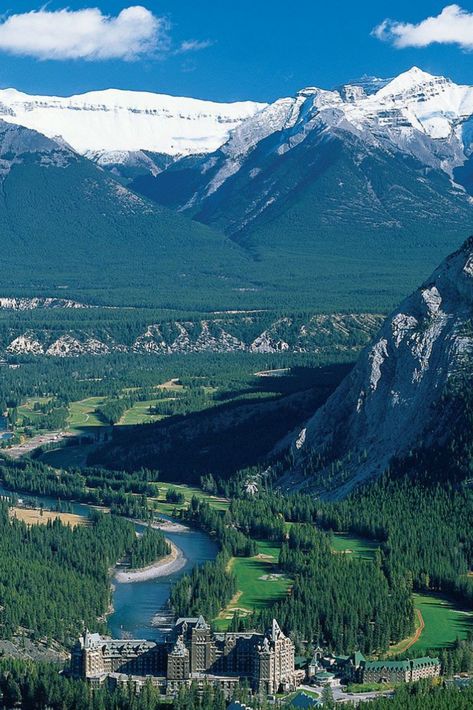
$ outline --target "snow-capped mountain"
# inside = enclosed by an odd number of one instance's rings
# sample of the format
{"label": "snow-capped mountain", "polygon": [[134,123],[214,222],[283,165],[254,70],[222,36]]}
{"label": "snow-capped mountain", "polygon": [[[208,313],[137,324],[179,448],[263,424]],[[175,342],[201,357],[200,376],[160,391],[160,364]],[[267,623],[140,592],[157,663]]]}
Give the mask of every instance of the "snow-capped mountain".
{"label": "snow-capped mountain", "polygon": [[[310,282],[318,294],[350,282],[353,293],[362,282],[365,293],[370,292],[375,302],[397,282],[399,289],[389,302],[389,308],[473,232],[473,201],[465,188],[473,179],[472,139],[473,87],[462,87],[414,68],[390,81],[363,79],[332,91],[309,86],[293,97],[281,99],[266,107],[236,127],[225,144],[211,155],[183,157],[155,176],[138,176],[131,184],[136,191],[161,204],[186,212],[197,220],[221,230],[252,253],[280,284],[292,274],[294,288],[305,289]],[[348,298],[342,307],[352,307]]]}
{"label": "snow-capped mountain", "polygon": [[263,108],[266,104],[253,102],[221,103],[142,92],[116,90],[112,89],[87,93],[67,98],[29,95],[13,89],[0,90],[0,118],[38,131],[51,138],[60,137],[78,153],[118,151],[124,152],[149,151],[171,155],[181,155],[212,152],[222,145],[227,139],[231,130]]}
{"label": "snow-capped mountain", "polygon": [[[202,158],[195,167],[202,175],[193,194],[185,193],[177,202],[182,209],[191,208],[202,203],[220,189],[229,178],[245,168],[257,146],[270,137],[272,141],[265,144],[265,154],[282,156],[299,145],[315,132],[328,136],[336,132],[350,133],[360,139],[365,146],[373,150],[380,147],[411,155],[427,166],[443,170],[452,178],[456,167],[462,166],[473,151],[473,87],[456,85],[447,78],[433,76],[415,67],[389,81],[366,78],[331,91],[312,87],[305,88],[293,97],[281,99],[263,108],[233,129],[227,142],[212,155]],[[252,166],[251,179],[264,169],[262,165]],[[188,169],[190,163],[184,159],[176,168]],[[270,197],[266,206],[271,207],[277,199],[277,195]]]}
{"label": "snow-capped mountain", "polygon": [[389,316],[371,343],[362,353],[355,367],[329,399],[292,441],[296,461],[312,460],[316,481],[300,480],[300,484],[323,488],[332,463],[338,461],[338,470],[350,474],[339,479],[334,475],[330,485],[338,489],[338,496],[346,493],[357,483],[384,471],[394,456],[403,456],[418,445],[427,447],[447,441],[458,414],[458,406],[442,399],[448,388],[469,386],[473,353],[473,334],[471,326],[473,303],[473,236],[456,252],[446,259],[432,275]]}
{"label": "snow-capped mountain", "polygon": [[[81,217],[93,221],[89,196],[105,188],[141,216],[149,214],[153,206],[137,194],[190,216],[210,227],[208,247],[224,231],[227,256],[221,263],[223,285],[228,270],[247,279],[245,290],[235,281],[225,283],[231,298],[244,298],[246,308],[258,307],[275,293],[287,302],[325,310],[388,309],[473,231],[473,170],[473,88],[432,76],[415,68],[391,80],[366,77],[331,91],[309,86],[293,96],[270,103],[215,104],[195,100],[110,90],[66,99],[28,96],[13,90],[0,91],[0,112],[12,132],[0,131],[0,178],[9,173],[5,193],[19,220],[23,218],[22,233],[32,233],[51,204],[31,209],[42,188],[62,194],[58,171],[63,160],[74,168],[67,171],[70,200],[82,195]],[[22,142],[32,140],[38,148],[28,153],[7,145],[21,136]],[[43,231],[47,239],[62,207],[60,199]],[[78,231],[78,243],[84,244],[84,226],[71,220],[70,235]],[[30,194],[15,165],[19,162],[35,190]],[[97,221],[109,212],[96,203]],[[183,263],[187,263],[190,246],[182,245]],[[112,176],[130,184],[128,192]],[[93,173],[88,184],[82,176],[90,169]],[[33,126],[40,132],[32,131],[14,124]],[[72,184],[82,179],[79,191]],[[189,271],[182,270],[182,284]],[[173,257],[170,245],[164,252]],[[38,170],[50,164],[53,170]],[[174,222],[168,210],[165,219]],[[206,257],[215,262],[210,250]],[[34,225],[26,224],[25,214]]]}

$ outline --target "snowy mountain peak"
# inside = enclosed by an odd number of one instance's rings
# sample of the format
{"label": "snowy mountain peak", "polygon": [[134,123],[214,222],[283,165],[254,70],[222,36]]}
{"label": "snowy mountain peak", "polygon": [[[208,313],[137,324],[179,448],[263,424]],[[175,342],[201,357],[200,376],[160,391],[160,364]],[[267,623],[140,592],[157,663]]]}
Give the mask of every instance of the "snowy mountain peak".
{"label": "snowy mountain peak", "polygon": [[76,151],[83,154],[89,151],[134,151],[145,150],[172,155],[190,154],[211,152],[219,148],[227,139],[231,130],[264,108],[266,104],[257,102],[221,103],[149,93],[111,89],[67,97],[32,96],[13,89],[0,90],[0,118],[38,131],[51,138],[60,136]]}
{"label": "snowy mountain peak", "polygon": [[279,99],[270,104],[253,102],[221,103],[142,92],[109,89],[68,97],[31,96],[11,88],[0,91],[0,119],[35,130],[94,160],[104,167],[129,178],[144,172],[156,175],[169,164],[146,154],[177,157],[222,152],[228,161],[208,189],[211,194],[230,176],[239,170],[242,156],[246,156],[265,138],[281,132],[281,144],[273,149],[284,153],[304,141],[313,129],[332,128],[356,132],[372,143],[382,141],[404,152],[408,151],[431,166],[438,167],[453,176],[453,172],[473,151],[473,87],[457,85],[447,78],[432,75],[415,66],[390,80],[366,76],[330,91],[309,85],[292,96]]}
{"label": "snowy mountain peak", "polygon": [[391,78],[382,78],[365,74],[361,77],[349,82],[341,87],[341,90],[343,90],[345,86],[354,86],[362,88],[366,96],[368,96],[378,92],[382,88],[392,80]]}
{"label": "snowy mountain peak", "polygon": [[381,99],[391,97],[407,96],[425,88],[430,91],[436,87],[442,86],[453,86],[452,81],[441,76],[435,76],[423,71],[416,67],[412,67],[411,69],[399,75],[390,81],[376,93],[376,98]]}
{"label": "snowy mountain peak", "polygon": [[305,98],[316,95],[320,93],[323,90],[317,87],[305,87],[297,92],[297,96],[300,96]]}

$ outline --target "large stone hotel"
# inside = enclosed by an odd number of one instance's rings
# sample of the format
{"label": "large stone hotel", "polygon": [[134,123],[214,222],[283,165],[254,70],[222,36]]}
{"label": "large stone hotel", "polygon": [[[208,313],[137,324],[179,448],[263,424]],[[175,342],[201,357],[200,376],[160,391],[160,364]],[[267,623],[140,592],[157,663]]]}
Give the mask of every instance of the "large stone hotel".
{"label": "large stone hotel", "polygon": [[282,631],[275,620],[266,634],[254,632],[237,632],[214,633],[203,618],[178,618],[169,641],[161,642],[111,639],[87,632],[79,640],[72,651],[71,670],[73,676],[86,679],[96,686],[106,682],[112,685],[127,682],[131,677],[138,686],[148,678],[167,693],[175,693],[180,685],[195,682],[202,686],[208,683],[220,686],[228,695],[241,680],[246,679],[255,692],[272,694],[281,690],[291,690],[295,687],[297,674],[294,665],[294,644]]}

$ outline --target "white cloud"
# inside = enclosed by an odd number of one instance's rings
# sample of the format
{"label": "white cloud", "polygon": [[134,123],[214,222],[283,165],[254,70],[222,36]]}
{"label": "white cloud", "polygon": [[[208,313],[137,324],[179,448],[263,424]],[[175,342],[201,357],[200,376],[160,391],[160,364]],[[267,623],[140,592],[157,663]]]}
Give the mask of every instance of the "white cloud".
{"label": "white cloud", "polygon": [[184,40],[176,51],[177,54],[185,53],[194,52],[206,49],[214,44],[214,42],[210,40]]}
{"label": "white cloud", "polygon": [[439,15],[427,18],[417,24],[395,21],[389,19],[385,20],[373,30],[372,34],[379,39],[390,42],[398,48],[415,47],[425,47],[433,43],[446,44],[457,44],[465,50],[473,50],[473,13],[469,12],[454,4],[445,7]]}
{"label": "white cloud", "polygon": [[168,51],[170,44],[167,21],[155,15],[143,6],[131,6],[121,11],[116,17],[105,15],[97,8],[90,8],[74,11],[67,9],[52,11],[45,9],[10,16],[0,23],[0,51],[16,55],[33,57],[42,60],[55,60],[82,59],[94,61],[112,59],[135,60],[143,54]]}

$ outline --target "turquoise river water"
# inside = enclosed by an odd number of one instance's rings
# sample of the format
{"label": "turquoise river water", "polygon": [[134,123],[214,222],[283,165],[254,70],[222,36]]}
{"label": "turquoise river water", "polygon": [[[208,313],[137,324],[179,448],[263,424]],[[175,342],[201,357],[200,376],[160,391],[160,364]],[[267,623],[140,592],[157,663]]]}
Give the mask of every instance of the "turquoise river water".
{"label": "turquoise river water", "polygon": [[[113,611],[108,618],[108,625],[111,636],[115,638],[136,638],[153,640],[162,636],[163,631],[152,623],[155,617],[166,613],[166,605],[173,583],[191,570],[194,566],[215,558],[218,550],[214,541],[201,531],[194,529],[188,529],[181,532],[165,532],[166,537],[174,543],[182,552],[186,560],[185,566],[178,571],[152,580],[130,583],[121,583],[113,579]],[[54,498],[18,493],[19,498],[26,498],[42,502],[46,508],[55,508],[57,502]],[[91,508],[85,504],[71,503],[72,512],[81,515],[89,515]],[[0,485],[0,495],[12,495],[11,491],[4,490]],[[143,529],[142,525],[136,524],[137,530]]]}

